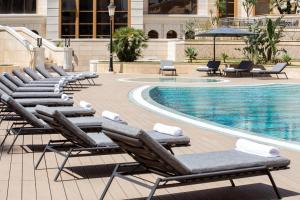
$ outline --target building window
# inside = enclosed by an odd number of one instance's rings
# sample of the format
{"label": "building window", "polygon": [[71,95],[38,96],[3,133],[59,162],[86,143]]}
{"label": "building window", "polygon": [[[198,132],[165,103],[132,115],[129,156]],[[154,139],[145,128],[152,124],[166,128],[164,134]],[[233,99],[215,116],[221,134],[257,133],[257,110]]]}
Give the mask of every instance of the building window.
{"label": "building window", "polygon": [[167,32],[167,39],[177,38],[177,32],[173,30],[171,30]]}
{"label": "building window", "polygon": [[31,14],[36,13],[36,0],[0,0],[0,14],[25,14],[23,13]]}
{"label": "building window", "polygon": [[[61,0],[61,38],[105,38],[109,37],[110,33],[110,18],[108,12],[108,6],[111,0]],[[123,27],[128,27],[128,13],[129,8],[128,3],[129,0],[115,0],[116,9],[114,18],[113,23],[113,30]]]}
{"label": "building window", "polygon": [[151,14],[197,14],[197,0],[149,0],[148,13]]}
{"label": "building window", "polygon": [[159,38],[159,35],[157,31],[153,30],[152,30],[148,32],[148,37],[152,39],[156,39]]}

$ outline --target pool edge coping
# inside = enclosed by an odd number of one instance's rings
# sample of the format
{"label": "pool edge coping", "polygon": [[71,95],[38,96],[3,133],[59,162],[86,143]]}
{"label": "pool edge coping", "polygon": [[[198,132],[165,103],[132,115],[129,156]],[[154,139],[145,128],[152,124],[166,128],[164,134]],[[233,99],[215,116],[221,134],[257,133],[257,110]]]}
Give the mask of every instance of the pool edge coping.
{"label": "pool edge coping", "polygon": [[[247,139],[268,144],[270,144],[298,151],[300,151],[300,145],[285,141],[264,137],[253,135],[235,130],[207,123],[190,118],[164,109],[156,106],[152,104],[145,100],[143,96],[143,92],[153,86],[149,85],[145,85],[134,89],[129,93],[130,98],[137,104],[152,111],[161,115],[162,115],[191,124],[198,127],[210,130],[228,135]],[[270,84],[265,84],[268,85]]]}

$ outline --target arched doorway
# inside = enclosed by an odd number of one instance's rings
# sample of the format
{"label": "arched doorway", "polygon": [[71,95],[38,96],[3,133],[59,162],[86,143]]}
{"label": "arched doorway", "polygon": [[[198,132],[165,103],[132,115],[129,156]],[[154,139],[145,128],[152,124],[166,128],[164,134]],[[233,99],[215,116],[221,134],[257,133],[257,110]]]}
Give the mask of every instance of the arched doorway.
{"label": "arched doorway", "polygon": [[155,30],[150,30],[148,33],[148,37],[152,39],[156,39],[159,38],[159,35],[157,31]]}
{"label": "arched doorway", "polygon": [[177,38],[177,32],[173,30],[169,30],[167,33],[167,39]]}

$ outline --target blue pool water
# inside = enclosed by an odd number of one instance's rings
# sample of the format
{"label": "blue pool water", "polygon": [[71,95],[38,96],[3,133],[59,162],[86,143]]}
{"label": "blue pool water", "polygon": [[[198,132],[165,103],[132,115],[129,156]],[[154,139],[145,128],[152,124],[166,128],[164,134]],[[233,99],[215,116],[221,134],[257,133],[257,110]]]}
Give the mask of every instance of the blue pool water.
{"label": "blue pool water", "polygon": [[155,87],[149,91],[149,97],[155,102],[168,108],[195,118],[206,120],[230,127],[244,130],[252,132],[258,135],[293,141],[300,142],[300,85],[284,84],[273,84],[275,85],[253,86],[223,87]]}

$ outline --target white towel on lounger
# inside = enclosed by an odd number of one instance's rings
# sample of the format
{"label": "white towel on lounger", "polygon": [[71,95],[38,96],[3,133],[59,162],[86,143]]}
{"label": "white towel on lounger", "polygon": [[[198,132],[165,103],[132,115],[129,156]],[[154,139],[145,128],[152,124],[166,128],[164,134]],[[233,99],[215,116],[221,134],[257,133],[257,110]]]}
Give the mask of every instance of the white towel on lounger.
{"label": "white towel on lounger", "polygon": [[174,126],[170,126],[159,123],[156,123],[153,128],[154,131],[158,131],[157,132],[166,134],[176,136],[181,136],[183,133],[182,129],[178,127]]}
{"label": "white towel on lounger", "polygon": [[92,110],[93,109],[91,104],[88,102],[84,101],[80,101],[79,106],[83,108],[88,110]]}
{"label": "white towel on lounger", "polygon": [[60,88],[55,87],[54,89],[54,93],[57,94],[61,93],[60,92]]}
{"label": "white towel on lounger", "polygon": [[175,67],[173,66],[163,66],[162,69],[175,69]]}
{"label": "white towel on lounger", "polygon": [[202,70],[206,70],[211,69],[207,66],[200,66],[196,68]]}
{"label": "white towel on lounger", "polygon": [[239,151],[247,153],[265,157],[276,157],[280,156],[280,152],[278,148],[275,147],[262,144],[261,144],[244,139],[238,139],[238,141],[236,143],[236,150]]}
{"label": "white towel on lounger", "polygon": [[66,94],[62,94],[61,97],[61,99],[65,101],[69,100],[69,96]]}
{"label": "white towel on lounger", "polygon": [[232,71],[236,69],[232,67],[228,67],[227,66],[226,70]]}
{"label": "white towel on lounger", "polygon": [[258,68],[253,68],[252,71],[262,71],[262,69]]}
{"label": "white towel on lounger", "polygon": [[115,121],[121,121],[121,118],[119,114],[105,110],[105,111],[102,112],[102,117]]}

